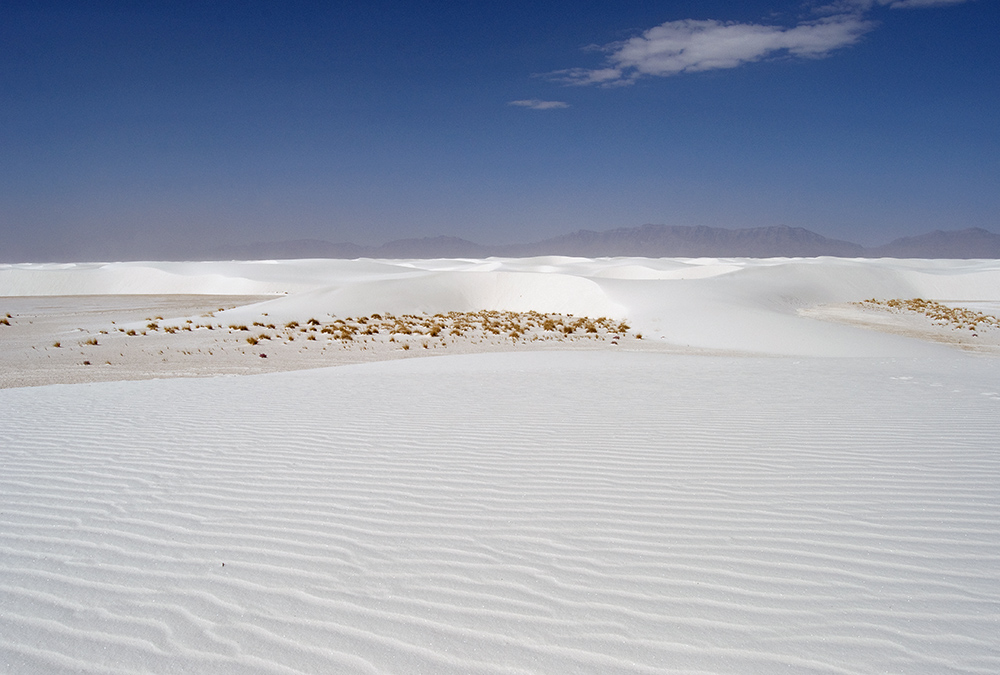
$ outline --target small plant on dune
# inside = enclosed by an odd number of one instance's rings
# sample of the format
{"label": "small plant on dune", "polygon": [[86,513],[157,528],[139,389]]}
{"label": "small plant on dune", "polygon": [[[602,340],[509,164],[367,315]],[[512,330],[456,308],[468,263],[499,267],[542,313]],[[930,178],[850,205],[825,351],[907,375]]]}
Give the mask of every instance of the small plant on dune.
{"label": "small plant on dune", "polygon": [[4,318],[0,319],[0,325],[5,325],[9,326],[10,324],[9,319],[7,318]]}
{"label": "small plant on dune", "polygon": [[293,329],[299,327],[299,323],[296,321],[291,321],[286,324],[285,323],[285,328],[289,329]]}
{"label": "small plant on dune", "polygon": [[258,339],[252,336],[246,338],[246,340],[250,345],[254,345],[258,344]]}
{"label": "small plant on dune", "polygon": [[130,329],[126,331],[126,335],[129,336],[134,336],[137,334],[135,330],[134,329]]}
{"label": "small plant on dune", "polygon": [[408,350],[410,349],[410,345],[408,344],[403,344],[402,347],[403,350]]}
{"label": "small plant on dune", "polygon": [[158,330],[159,326],[156,322],[151,322],[146,325],[147,329],[155,331],[156,330]]}
{"label": "small plant on dune", "polygon": [[61,343],[58,341],[57,341],[53,343],[53,347],[56,348],[61,348]]}
{"label": "small plant on dune", "polygon": [[98,344],[98,341],[96,337],[92,337],[80,344],[86,345],[95,346],[99,345]]}
{"label": "small plant on dune", "polygon": [[320,321],[314,318],[310,318],[307,322],[308,325],[313,326],[318,326],[320,325]]}

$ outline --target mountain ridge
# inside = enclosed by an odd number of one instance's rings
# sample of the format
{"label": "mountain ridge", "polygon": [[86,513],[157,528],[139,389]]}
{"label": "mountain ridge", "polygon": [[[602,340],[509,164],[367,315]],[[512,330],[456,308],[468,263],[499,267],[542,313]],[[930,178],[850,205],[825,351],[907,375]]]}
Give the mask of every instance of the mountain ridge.
{"label": "mountain ridge", "polygon": [[702,226],[675,226],[648,224],[636,227],[599,231],[582,229],[565,235],[526,244],[484,245],[457,237],[443,236],[394,240],[378,246],[362,246],[347,242],[337,243],[320,240],[298,240],[219,247],[208,253],[212,259],[367,258],[453,258],[526,257],[557,255],[581,257],[740,257],[759,258],[782,257],[924,258],[970,259],[1000,259],[1000,236],[979,227],[950,231],[937,230],[921,235],[899,238],[881,246],[865,247],[855,243],[830,238],[800,227],[779,226],[733,229]]}

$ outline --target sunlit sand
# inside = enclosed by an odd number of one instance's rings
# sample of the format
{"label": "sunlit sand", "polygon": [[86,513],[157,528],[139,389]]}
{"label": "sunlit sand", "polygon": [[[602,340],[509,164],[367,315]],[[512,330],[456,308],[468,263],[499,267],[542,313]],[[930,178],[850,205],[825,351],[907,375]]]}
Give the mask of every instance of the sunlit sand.
{"label": "sunlit sand", "polygon": [[661,673],[666,672],[992,673],[1000,671],[1000,450],[1000,328],[990,320],[1000,299],[1000,261],[811,259],[532,259],[0,265],[0,467],[0,663],[11,672]]}

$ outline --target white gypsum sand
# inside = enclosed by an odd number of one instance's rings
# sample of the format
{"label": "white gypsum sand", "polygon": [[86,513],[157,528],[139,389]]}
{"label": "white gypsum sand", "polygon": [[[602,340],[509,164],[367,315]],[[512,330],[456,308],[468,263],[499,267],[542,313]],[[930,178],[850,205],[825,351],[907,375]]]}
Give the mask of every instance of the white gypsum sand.
{"label": "white gypsum sand", "polygon": [[[487,309],[601,316],[627,321],[631,337],[555,349],[512,344],[505,353],[472,353],[239,377],[61,384],[0,390],[0,663],[10,672],[425,672],[448,673],[657,672],[990,673],[1000,671],[1000,451],[1000,371],[996,357],[804,317],[811,307],[879,298],[924,298],[983,304],[998,299],[998,262],[803,260],[595,260],[552,258],[503,261],[290,261],[286,263],[148,264],[149,280],[127,264],[79,269],[90,292],[123,293],[118,275],[153,296],[190,293],[189,277],[200,279],[206,294],[272,295],[268,301],[215,313],[229,324],[266,315],[277,325],[319,314],[343,317]],[[59,288],[48,287],[39,266],[21,266],[3,279],[40,303],[61,301],[74,269],[62,267]],[[163,321],[201,316],[197,301]],[[189,339],[180,332],[154,339]]]}

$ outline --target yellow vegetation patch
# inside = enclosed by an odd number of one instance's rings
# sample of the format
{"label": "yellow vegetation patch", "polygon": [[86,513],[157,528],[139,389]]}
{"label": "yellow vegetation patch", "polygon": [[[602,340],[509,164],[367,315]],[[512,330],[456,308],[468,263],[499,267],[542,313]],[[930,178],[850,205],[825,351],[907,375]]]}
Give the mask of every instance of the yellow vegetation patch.
{"label": "yellow vegetation patch", "polygon": [[919,298],[905,300],[901,299],[879,300],[872,298],[855,304],[861,306],[876,307],[898,311],[907,311],[926,315],[939,325],[951,327],[955,329],[966,329],[972,331],[976,331],[988,328],[1000,328],[1000,320],[995,316],[985,314],[964,308],[953,308],[932,300],[927,300]]}

